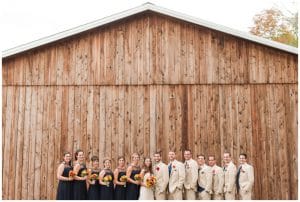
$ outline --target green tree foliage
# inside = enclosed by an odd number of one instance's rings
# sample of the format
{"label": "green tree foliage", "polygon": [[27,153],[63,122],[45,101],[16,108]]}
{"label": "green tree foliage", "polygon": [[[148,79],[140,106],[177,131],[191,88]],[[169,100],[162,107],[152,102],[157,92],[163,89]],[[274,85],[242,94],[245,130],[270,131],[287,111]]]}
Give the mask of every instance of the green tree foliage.
{"label": "green tree foliage", "polygon": [[282,11],[276,8],[270,8],[272,9],[267,9],[254,16],[253,20],[254,26],[250,28],[250,33],[259,36],[276,41],[289,45],[293,46],[298,47],[298,12],[292,13],[288,16],[284,15]]}

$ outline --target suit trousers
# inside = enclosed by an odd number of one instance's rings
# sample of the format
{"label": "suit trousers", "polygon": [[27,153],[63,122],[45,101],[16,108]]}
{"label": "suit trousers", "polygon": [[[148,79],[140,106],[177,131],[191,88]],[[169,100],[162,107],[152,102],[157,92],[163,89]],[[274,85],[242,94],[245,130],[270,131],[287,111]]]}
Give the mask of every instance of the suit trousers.
{"label": "suit trousers", "polygon": [[213,200],[224,200],[224,198],[223,194],[213,194],[212,197]]}
{"label": "suit trousers", "polygon": [[159,192],[155,192],[155,200],[166,200],[166,191],[165,191],[158,193]]}
{"label": "suit trousers", "polygon": [[242,200],[251,200],[251,196],[252,194],[250,190],[250,192],[240,191],[239,192],[239,199]]}
{"label": "suit trousers", "polygon": [[225,195],[225,200],[235,200],[235,192],[231,192],[231,193],[226,192]]}
{"label": "suit trousers", "polygon": [[170,200],[182,200],[183,199],[183,195],[182,190],[181,190],[177,188],[172,192],[174,193],[169,193],[168,198]]}
{"label": "suit trousers", "polygon": [[196,200],[196,192],[192,189],[185,189],[185,192],[184,197],[185,195],[184,199],[187,200]]}
{"label": "suit trousers", "polygon": [[198,195],[198,199],[201,200],[211,200],[211,194],[207,193],[209,192],[203,191],[201,192],[199,192]]}

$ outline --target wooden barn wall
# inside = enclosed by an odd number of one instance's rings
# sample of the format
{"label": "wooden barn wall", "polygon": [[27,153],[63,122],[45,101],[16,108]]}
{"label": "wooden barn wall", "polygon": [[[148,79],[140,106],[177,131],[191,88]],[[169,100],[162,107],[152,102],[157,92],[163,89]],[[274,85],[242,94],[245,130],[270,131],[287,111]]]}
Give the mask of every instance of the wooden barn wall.
{"label": "wooden barn wall", "polygon": [[159,16],[146,16],[132,19],[128,19],[66,40],[62,42],[40,48],[5,61],[3,71],[3,85],[134,85],[157,84],[228,84],[297,83],[297,56],[271,48],[260,45],[212,30],[191,24]]}
{"label": "wooden barn wall", "polygon": [[128,161],[132,152],[139,152],[143,157],[151,155],[155,150],[163,150],[163,160],[167,162],[167,151],[175,148],[179,159],[183,160],[181,153],[185,148],[191,148],[194,154],[215,154],[220,165],[224,150],[231,151],[236,164],[240,152],[248,152],[250,163],[254,165],[255,176],[254,195],[255,199],[298,199],[297,116],[297,56],[187,23],[152,14],[147,14],[134,19],[129,19],[14,57],[3,60],[2,131],[2,150],[3,154],[2,173],[2,199],[55,199],[57,185],[56,170],[64,150],[73,152],[78,148],[83,148],[88,159],[95,154],[102,158],[107,156],[112,158],[114,167],[118,155],[124,155]]}

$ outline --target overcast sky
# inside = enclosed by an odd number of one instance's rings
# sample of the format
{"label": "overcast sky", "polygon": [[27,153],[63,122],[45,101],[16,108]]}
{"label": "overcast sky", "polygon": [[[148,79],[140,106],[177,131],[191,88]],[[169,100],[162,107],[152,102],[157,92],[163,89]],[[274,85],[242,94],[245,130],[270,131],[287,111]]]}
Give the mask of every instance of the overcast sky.
{"label": "overcast sky", "polygon": [[2,51],[59,32],[123,11],[140,5],[146,2],[150,2],[162,7],[180,12],[202,19],[226,26],[235,29],[248,32],[249,27],[253,25],[252,19],[254,15],[265,9],[276,6],[287,10],[291,10],[295,11],[299,2],[295,0],[0,0],[1,12],[1,42],[0,47]]}

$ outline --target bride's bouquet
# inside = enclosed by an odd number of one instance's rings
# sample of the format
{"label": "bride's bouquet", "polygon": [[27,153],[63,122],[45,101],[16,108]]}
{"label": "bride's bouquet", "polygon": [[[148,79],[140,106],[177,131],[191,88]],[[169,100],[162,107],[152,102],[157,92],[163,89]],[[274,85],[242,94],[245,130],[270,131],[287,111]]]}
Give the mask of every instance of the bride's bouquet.
{"label": "bride's bouquet", "polygon": [[149,176],[146,180],[146,186],[149,188],[153,188],[157,181],[156,177],[154,176]]}

